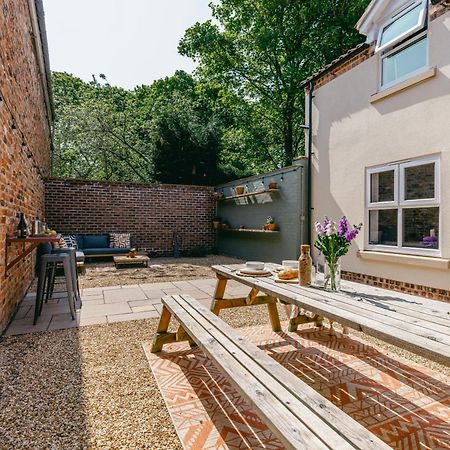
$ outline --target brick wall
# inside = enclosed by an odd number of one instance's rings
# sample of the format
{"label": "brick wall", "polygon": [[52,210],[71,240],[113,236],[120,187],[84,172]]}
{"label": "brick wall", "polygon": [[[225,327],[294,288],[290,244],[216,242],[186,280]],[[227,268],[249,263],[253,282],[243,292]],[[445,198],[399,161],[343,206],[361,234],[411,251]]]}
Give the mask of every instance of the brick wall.
{"label": "brick wall", "polygon": [[210,251],[214,244],[214,235],[211,222],[215,212],[212,187],[176,185],[145,184],[116,182],[100,182],[80,180],[47,179],[45,188],[46,220],[54,228],[63,233],[84,234],[92,234],[118,232],[129,232],[132,236],[132,243],[140,248],[145,248],[160,255],[172,255],[172,237],[174,230],[181,235],[183,250],[190,250],[202,247]]}
{"label": "brick wall", "polygon": [[[43,216],[44,188],[43,178],[48,175],[50,164],[50,151],[49,128],[43,91],[35,51],[27,0],[2,0],[0,10],[0,193],[0,333],[4,330],[31,281],[33,273],[33,255],[29,256],[10,271],[7,278],[5,277],[6,235],[15,233],[20,212],[24,212],[29,223],[35,216]],[[17,245],[11,245],[8,250],[9,261],[17,254]]]}
{"label": "brick wall", "polygon": [[431,287],[389,279],[363,274],[345,271],[342,271],[342,278],[347,280],[366,284],[377,287],[396,291],[428,298],[433,300],[437,300],[446,302],[450,302],[450,291]]}

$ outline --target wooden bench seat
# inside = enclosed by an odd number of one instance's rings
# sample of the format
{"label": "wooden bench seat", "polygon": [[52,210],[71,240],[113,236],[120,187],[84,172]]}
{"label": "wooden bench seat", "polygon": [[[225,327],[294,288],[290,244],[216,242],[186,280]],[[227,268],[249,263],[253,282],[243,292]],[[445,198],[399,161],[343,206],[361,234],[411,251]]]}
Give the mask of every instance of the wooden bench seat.
{"label": "wooden bench seat", "polygon": [[[196,344],[227,377],[233,386],[260,416],[264,422],[279,439],[287,449],[312,449],[316,450],[329,449],[359,449],[363,450],[378,449],[389,449],[390,447],[278,363],[257,347],[243,338],[239,333],[190,296],[181,294],[162,297],[163,308],[159,325],[153,344],[152,352],[160,351],[164,344],[181,340],[189,340],[192,345]],[[168,333],[168,327],[172,314],[181,325],[177,333]]]}

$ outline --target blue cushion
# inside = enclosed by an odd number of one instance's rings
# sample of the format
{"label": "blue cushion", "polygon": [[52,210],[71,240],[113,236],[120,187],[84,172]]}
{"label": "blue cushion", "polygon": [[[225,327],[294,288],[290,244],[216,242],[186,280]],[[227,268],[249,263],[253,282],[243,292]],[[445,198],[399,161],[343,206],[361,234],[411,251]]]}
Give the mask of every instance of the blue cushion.
{"label": "blue cushion", "polygon": [[122,254],[126,254],[130,252],[131,248],[84,248],[83,251],[86,257],[88,257],[91,255],[105,255]]}
{"label": "blue cushion", "polygon": [[88,248],[91,249],[96,248],[94,249],[105,248],[109,248],[109,235],[100,235],[86,236],[87,235],[83,236],[83,247],[84,249]]}
{"label": "blue cushion", "polygon": [[77,247],[80,249],[82,249],[84,245],[83,238],[83,236],[81,235],[75,235],[75,236],[77,243]]}

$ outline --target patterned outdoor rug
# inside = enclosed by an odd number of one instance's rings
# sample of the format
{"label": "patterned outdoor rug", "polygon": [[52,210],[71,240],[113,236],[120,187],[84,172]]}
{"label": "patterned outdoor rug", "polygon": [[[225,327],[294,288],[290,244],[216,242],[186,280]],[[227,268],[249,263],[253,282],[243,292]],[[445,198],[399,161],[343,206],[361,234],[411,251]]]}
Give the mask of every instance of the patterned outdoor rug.
{"label": "patterned outdoor rug", "polygon": [[[425,367],[385,355],[369,344],[347,337],[329,337],[327,330],[308,329],[293,333],[275,333],[265,326],[240,329],[241,333],[309,385],[394,448],[407,450],[450,449],[450,379]],[[227,381],[226,377],[197,349],[191,350],[183,343],[166,346],[160,354],[150,354],[150,343],[144,343],[144,349],[181,441],[185,449],[283,449],[282,445]]]}

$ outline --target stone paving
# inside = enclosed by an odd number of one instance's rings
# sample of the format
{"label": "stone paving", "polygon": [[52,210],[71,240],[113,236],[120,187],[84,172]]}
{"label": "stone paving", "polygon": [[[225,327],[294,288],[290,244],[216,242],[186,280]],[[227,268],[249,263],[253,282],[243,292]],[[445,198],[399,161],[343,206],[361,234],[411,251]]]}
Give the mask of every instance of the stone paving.
{"label": "stone paving", "polygon": [[[209,307],[216,283],[216,279],[199,279],[197,280],[154,283],[83,289],[81,293],[83,307],[77,311],[76,321],[71,318],[65,293],[57,293],[45,304],[36,325],[33,325],[35,293],[30,293],[26,295],[5,334],[9,336],[44,331],[49,331],[89,325],[102,324],[159,317],[161,309],[161,297],[165,295],[182,292],[191,295]],[[227,289],[228,297],[241,297],[247,295],[248,287],[230,280]]]}

